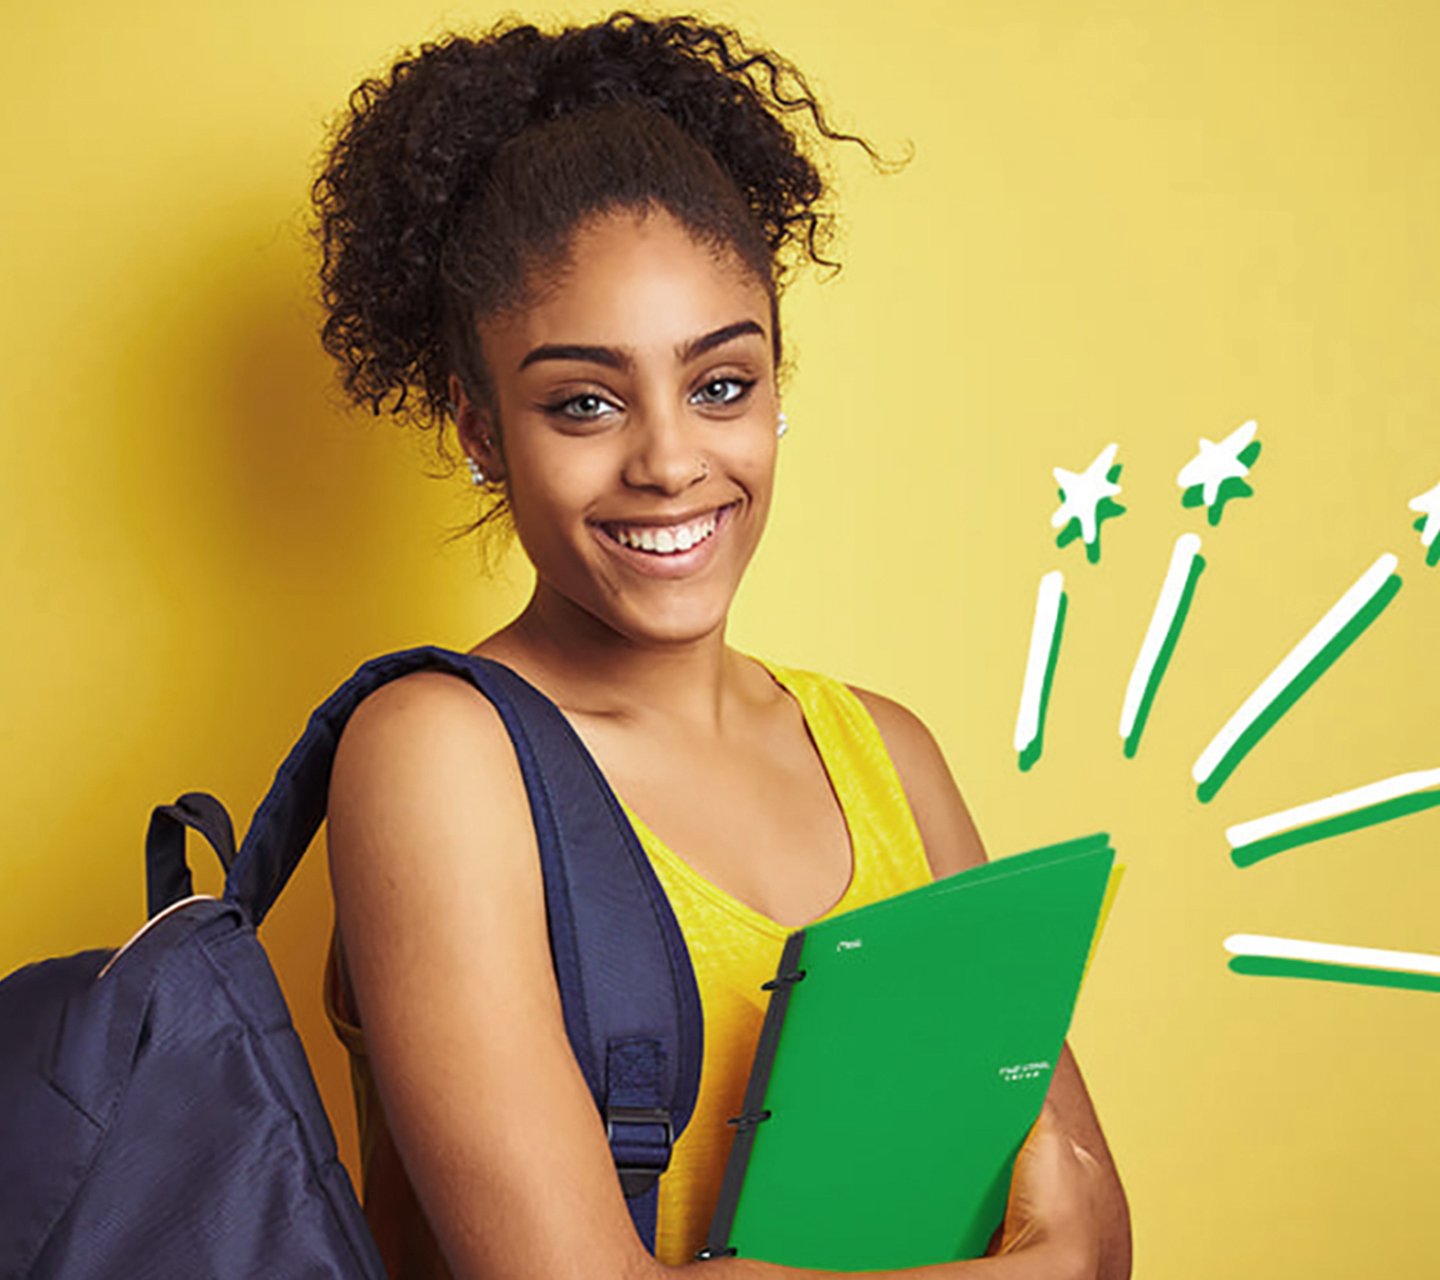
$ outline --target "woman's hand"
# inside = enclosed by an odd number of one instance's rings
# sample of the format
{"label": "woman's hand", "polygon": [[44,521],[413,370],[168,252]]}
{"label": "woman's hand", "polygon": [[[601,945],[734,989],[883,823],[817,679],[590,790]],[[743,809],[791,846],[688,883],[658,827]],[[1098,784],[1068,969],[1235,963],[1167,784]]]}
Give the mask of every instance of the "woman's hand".
{"label": "woman's hand", "polygon": [[999,1232],[999,1256],[1033,1250],[1055,1256],[1058,1274],[1091,1280],[1097,1275],[1100,1255],[1100,1227],[1097,1202],[1101,1170],[1097,1161],[1061,1129],[1052,1106],[1047,1102],[1017,1158],[1005,1217]]}

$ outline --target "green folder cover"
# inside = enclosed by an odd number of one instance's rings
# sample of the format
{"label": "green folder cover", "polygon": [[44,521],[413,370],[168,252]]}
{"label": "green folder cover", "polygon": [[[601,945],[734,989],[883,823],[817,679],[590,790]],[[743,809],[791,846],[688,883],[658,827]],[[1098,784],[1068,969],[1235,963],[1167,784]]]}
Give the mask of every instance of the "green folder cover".
{"label": "green folder cover", "polygon": [[1015,1156],[1040,1112],[1069,1024],[1114,860],[1107,835],[1099,834],[1000,859],[813,925],[788,938],[772,991],[734,1141],[703,1257],[733,1254],[786,1265],[844,1271],[911,1267],[982,1255],[1003,1215]]}

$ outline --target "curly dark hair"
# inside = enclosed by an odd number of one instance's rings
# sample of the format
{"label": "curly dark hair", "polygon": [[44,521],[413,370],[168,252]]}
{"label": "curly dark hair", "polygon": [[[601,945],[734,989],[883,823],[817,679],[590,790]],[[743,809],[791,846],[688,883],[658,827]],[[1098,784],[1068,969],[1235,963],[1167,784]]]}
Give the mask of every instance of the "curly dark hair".
{"label": "curly dark hair", "polygon": [[[384,78],[368,79],[353,91],[311,191],[318,215],[325,348],[341,365],[345,391],[356,402],[422,426],[443,426],[452,372],[476,401],[494,406],[474,322],[520,304],[533,271],[561,259],[571,235],[583,221],[612,207],[664,207],[704,241],[732,249],[770,291],[772,307],[794,267],[807,262],[839,270],[827,254],[834,230],[821,172],[804,147],[807,133],[859,144],[878,166],[886,164],[865,139],[833,129],[800,71],[775,52],[749,47],[734,30],[686,16],[650,19],[622,10],[600,23],[548,33],[509,18],[479,37],[451,35],[403,56]],[[780,361],[778,315],[773,330]]]}

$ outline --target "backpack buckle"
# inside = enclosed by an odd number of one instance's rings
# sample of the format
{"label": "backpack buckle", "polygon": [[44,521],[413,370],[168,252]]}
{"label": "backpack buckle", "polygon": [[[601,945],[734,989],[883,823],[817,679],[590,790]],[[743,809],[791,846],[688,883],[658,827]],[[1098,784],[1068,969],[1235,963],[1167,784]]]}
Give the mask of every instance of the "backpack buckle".
{"label": "backpack buckle", "polygon": [[[632,1198],[649,1190],[669,1166],[675,1138],[670,1111],[662,1108],[631,1107],[606,1104],[605,1111],[606,1137],[611,1147],[623,1192],[627,1198]],[[626,1126],[636,1126],[641,1132],[626,1133]],[[663,1127],[663,1139],[653,1131]]]}

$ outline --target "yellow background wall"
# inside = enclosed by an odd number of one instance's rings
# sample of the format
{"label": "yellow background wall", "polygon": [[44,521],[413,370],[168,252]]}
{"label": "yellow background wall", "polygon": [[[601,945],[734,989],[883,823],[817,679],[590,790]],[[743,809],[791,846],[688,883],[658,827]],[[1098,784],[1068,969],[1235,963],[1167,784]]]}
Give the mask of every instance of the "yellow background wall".
{"label": "yellow background wall", "polygon": [[[733,617],[738,644],[893,693],[923,713],[941,740],[993,853],[1106,828],[1130,869],[1073,1033],[1133,1201],[1139,1277],[1426,1275],[1440,1273],[1431,1202],[1440,1027],[1435,996],[1231,975],[1220,942],[1235,930],[1439,951],[1440,813],[1432,811],[1236,870],[1226,857],[1225,825],[1406,770],[1438,766],[1440,567],[1427,568],[1406,501],[1440,481],[1439,9],[1430,3],[1244,2],[805,3],[712,7],[795,57],[849,124],[894,152],[912,138],[915,162],[891,179],[842,154],[846,270],[835,283],[798,285],[786,312],[796,366],[775,522]],[[333,0],[217,6],[150,1],[12,7],[0,56],[4,141],[0,595],[1,973],[37,956],[123,940],[143,918],[141,840],[150,806],[193,787],[216,791],[243,821],[313,705],[368,655],[421,641],[467,647],[519,606],[527,581],[518,562],[486,580],[470,545],[440,542],[467,515],[465,483],[426,479],[430,445],[341,409],[314,335],[305,198],[325,118],[400,46],[493,11]],[[1404,587],[1390,608],[1261,744],[1209,806],[1196,801],[1188,767],[1228,714],[1342,591],[1384,550],[1398,553]],[[348,1154],[355,1148],[344,1063],[319,1014],[318,977],[330,917],[320,848],[264,929]],[[1116,727],[1125,682],[1176,534],[1203,531],[1208,565],[1137,759],[1123,759]],[[1042,760],[1022,775],[1010,746],[1037,579],[1064,568],[1071,601]],[[1105,525],[1100,564],[1054,544],[1052,466],[1079,469],[1117,440],[1127,514]],[[1174,475],[1196,448],[1253,416],[1264,444],[1251,499],[1232,502],[1216,530],[1181,505]]]}

